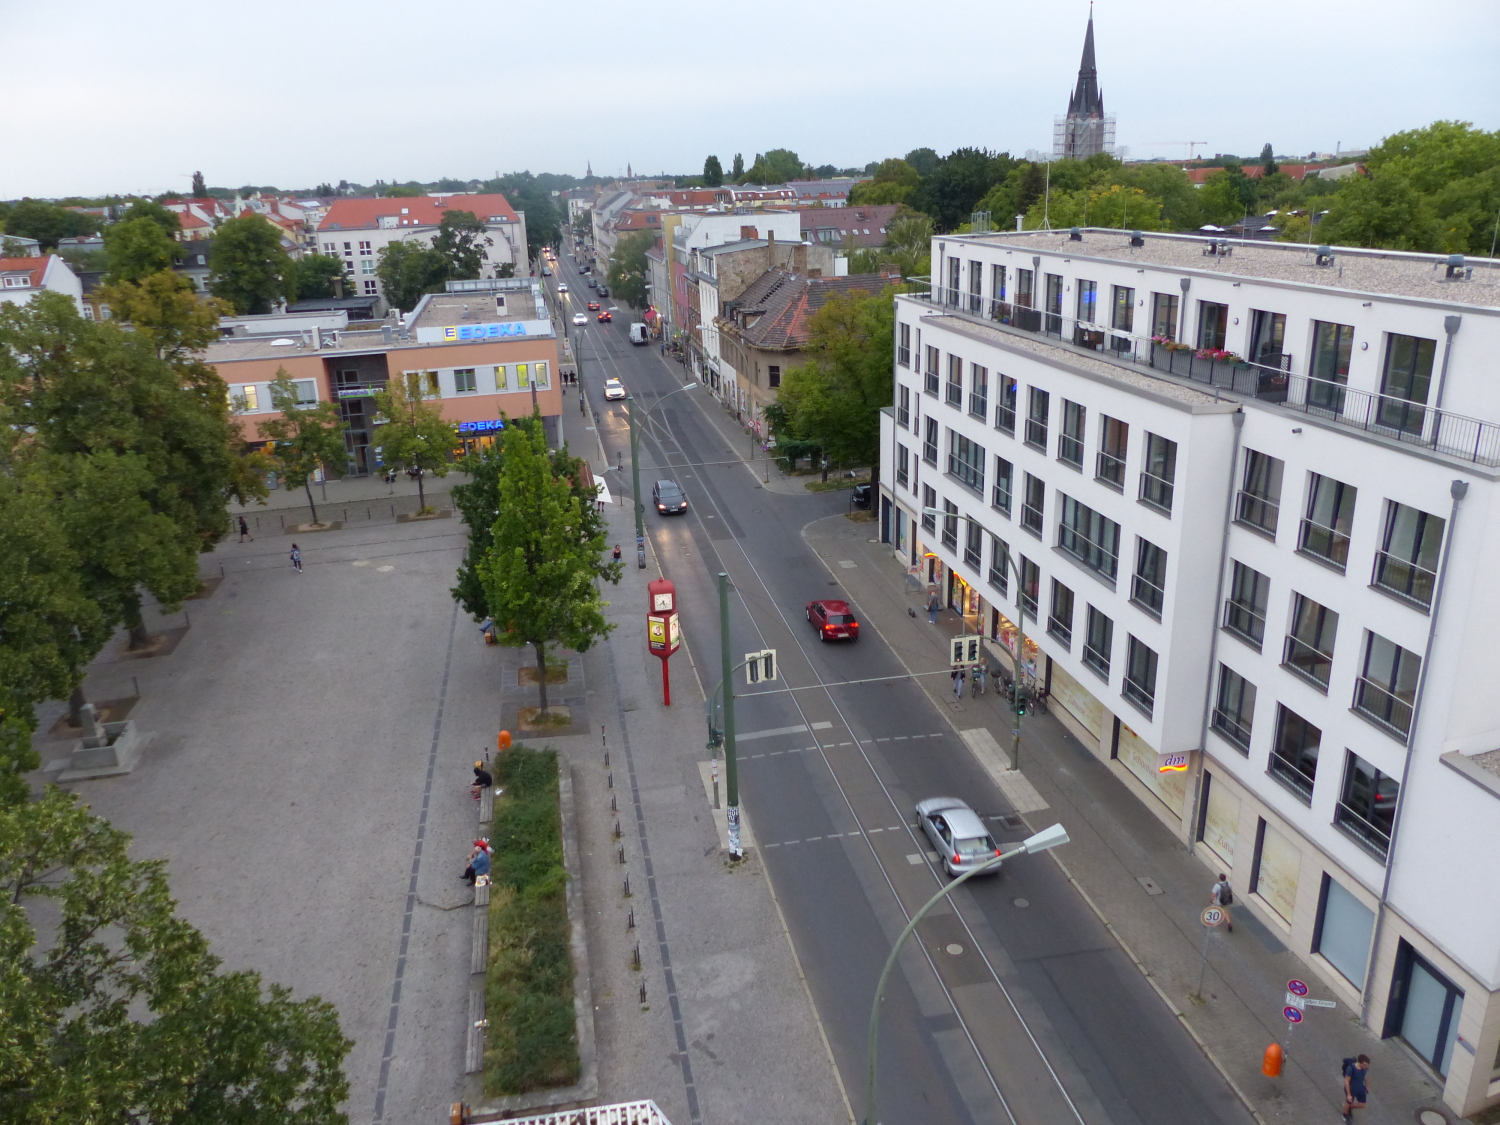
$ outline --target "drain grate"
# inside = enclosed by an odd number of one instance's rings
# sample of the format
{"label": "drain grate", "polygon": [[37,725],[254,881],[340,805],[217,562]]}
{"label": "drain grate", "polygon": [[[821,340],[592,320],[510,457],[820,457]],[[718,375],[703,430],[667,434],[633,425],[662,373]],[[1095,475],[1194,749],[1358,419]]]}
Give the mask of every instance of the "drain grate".
{"label": "drain grate", "polygon": [[1002,827],[1010,831],[1019,831],[1023,829],[1024,825],[1020,817],[1015,815],[1005,815],[998,818]]}

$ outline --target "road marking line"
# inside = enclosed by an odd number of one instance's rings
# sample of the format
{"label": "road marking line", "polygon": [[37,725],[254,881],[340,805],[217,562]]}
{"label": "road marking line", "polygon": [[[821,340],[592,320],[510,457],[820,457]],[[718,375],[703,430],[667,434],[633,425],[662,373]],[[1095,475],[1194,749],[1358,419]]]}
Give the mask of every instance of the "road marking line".
{"label": "road marking line", "polygon": [[822,721],[810,724],[810,726],[806,729],[815,730],[831,729],[834,724],[830,721]]}
{"label": "road marking line", "polygon": [[854,745],[853,743],[846,741],[837,744],[838,748],[847,747]]}
{"label": "road marking line", "polygon": [[768,752],[765,756],[778,756],[785,752],[782,751],[778,751],[774,752]]}
{"label": "road marking line", "polygon": [[910,854],[905,857],[908,863],[915,866],[923,864],[923,857],[919,854]]}
{"label": "road marking line", "polygon": [[781,846],[781,843],[770,843],[765,845],[764,845],[767,849]]}
{"label": "road marking line", "polygon": [[828,839],[835,839],[843,837],[843,833],[832,833],[827,836]]}
{"label": "road marking line", "polygon": [[960,732],[961,737],[976,759],[1008,799],[1016,813],[1023,814],[1042,811],[1049,807],[1047,802],[1019,770],[1010,770],[999,745],[991,733],[985,727]]}
{"label": "road marking line", "polygon": [[744,733],[736,735],[736,743],[788,734],[802,733],[809,729],[805,723],[798,725]]}
{"label": "road marking line", "polygon": [[824,838],[820,836],[818,837],[813,837],[807,838],[805,842],[816,842]]}
{"label": "road marking line", "polygon": [[892,740],[899,741],[904,741],[908,739],[908,736],[894,736]]}
{"label": "road marking line", "polygon": [[882,832],[885,830],[882,828],[873,828],[868,830],[870,834]]}

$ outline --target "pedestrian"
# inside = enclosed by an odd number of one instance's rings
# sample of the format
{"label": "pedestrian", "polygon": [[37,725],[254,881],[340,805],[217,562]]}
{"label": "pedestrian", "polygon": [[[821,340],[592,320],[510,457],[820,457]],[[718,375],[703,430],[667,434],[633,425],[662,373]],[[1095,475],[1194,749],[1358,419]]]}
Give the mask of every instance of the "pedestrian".
{"label": "pedestrian", "polygon": [[238,516],[239,542],[243,543],[248,536],[250,541],[254,541],[254,537],[249,534],[249,528],[244,516]]}
{"label": "pedestrian", "polygon": [[956,700],[961,700],[965,681],[965,673],[962,667],[953,669],[952,677],[953,689]]}
{"label": "pedestrian", "polygon": [[1366,1107],[1368,1095],[1368,1072],[1371,1061],[1367,1055],[1361,1054],[1354,1058],[1344,1058],[1343,1063],[1343,1099],[1342,1118],[1345,1123],[1351,1122],[1353,1109]]}
{"label": "pedestrian", "polygon": [[289,556],[292,565],[297,573],[301,573],[303,569],[300,549],[296,543],[292,543]]}
{"label": "pedestrian", "polygon": [[617,563],[621,561],[622,557],[621,547],[618,544],[614,546],[612,553],[612,560]]}
{"label": "pedestrian", "polygon": [[490,870],[490,856],[486,846],[483,842],[477,840],[462,877],[471,885],[475,885],[478,877],[483,876],[487,877]]}
{"label": "pedestrian", "polygon": [[1229,908],[1233,901],[1233,893],[1226,875],[1221,872],[1218,876],[1218,880],[1213,886],[1211,892],[1211,906],[1218,907],[1223,911],[1228,932],[1232,932],[1233,928],[1232,915]]}
{"label": "pedestrian", "polygon": [[971,680],[972,694],[976,696],[984,694],[985,690],[985,669],[983,665],[979,664],[974,667]]}
{"label": "pedestrian", "polygon": [[927,607],[929,618],[929,624],[935,625],[941,605],[939,597],[936,590],[930,591]]}
{"label": "pedestrian", "polygon": [[474,781],[471,786],[471,794],[475,800],[480,799],[482,791],[493,786],[493,777],[484,767],[482,761],[475,761],[473,769],[474,775]]}

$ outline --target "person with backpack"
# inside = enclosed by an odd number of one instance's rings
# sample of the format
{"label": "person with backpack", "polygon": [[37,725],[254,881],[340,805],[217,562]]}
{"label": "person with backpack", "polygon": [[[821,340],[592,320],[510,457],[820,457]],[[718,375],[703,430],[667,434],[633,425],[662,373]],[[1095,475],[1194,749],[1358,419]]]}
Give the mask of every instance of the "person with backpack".
{"label": "person with backpack", "polygon": [[1228,933],[1233,931],[1232,915],[1229,908],[1233,901],[1233,893],[1226,875],[1221,872],[1211,891],[1211,905],[1220,908],[1224,914]]}
{"label": "person with backpack", "polygon": [[1353,1109],[1366,1107],[1368,1095],[1368,1081],[1367,1077],[1370,1061],[1367,1055],[1361,1054],[1356,1057],[1347,1057],[1342,1060],[1343,1092],[1344,1098],[1341,1112],[1344,1123],[1351,1122]]}

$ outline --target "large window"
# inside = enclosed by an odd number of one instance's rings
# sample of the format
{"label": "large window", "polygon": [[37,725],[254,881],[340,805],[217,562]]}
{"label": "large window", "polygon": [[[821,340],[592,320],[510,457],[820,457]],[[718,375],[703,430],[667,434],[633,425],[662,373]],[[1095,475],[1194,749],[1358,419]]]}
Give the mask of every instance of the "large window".
{"label": "large window", "polygon": [[1369,762],[1350,751],[1346,753],[1345,774],[1339,803],[1335,816],[1335,824],[1369,848],[1383,861],[1387,854],[1400,787],[1397,779],[1384,775]]}
{"label": "large window", "polygon": [[1279,705],[1275,737],[1268,763],[1268,771],[1287,785],[1309,804],[1315,781],[1321,738],[1321,730],[1283,705]]}
{"label": "large window", "polygon": [[926,393],[937,395],[939,391],[939,384],[940,376],[939,372],[940,356],[939,349],[928,345],[925,349],[924,385]]}
{"label": "large window", "polygon": [[987,581],[1002,597],[1008,597],[1009,567],[1009,548],[1005,542],[991,535],[991,550]]}
{"label": "large window", "polygon": [[905,446],[898,443],[896,447],[896,474],[897,484],[902,487],[909,487],[909,451]]}
{"label": "large window", "polygon": [[1175,479],[1176,443],[1158,435],[1147,433],[1146,438],[1145,461],[1140,480],[1140,499],[1167,512],[1172,510]]}
{"label": "large window", "polygon": [[1342,570],[1346,564],[1357,490],[1336,480],[1316,474],[1310,474],[1309,494],[1306,515],[1302,522],[1299,547],[1302,552],[1332,564]]}
{"label": "large window", "polygon": [[995,427],[1003,432],[1013,436],[1015,431],[1018,389],[1016,379],[1002,375],[998,377]]}
{"label": "large window", "polygon": [[1006,276],[1006,267],[1002,265],[992,265],[991,270],[991,303],[1004,303],[1007,299]]}
{"label": "large window", "polygon": [[959,520],[957,506],[951,501],[944,498],[943,505],[944,518],[941,537],[943,545],[952,550],[956,550],[958,543],[958,530]]}
{"label": "large window", "polygon": [[1057,459],[1078,469],[1082,468],[1084,453],[1086,410],[1083,405],[1064,399],[1062,405],[1062,414]]}
{"label": "large window", "polygon": [[1129,430],[1128,424],[1107,416],[1101,416],[1100,448],[1096,458],[1096,478],[1118,489],[1123,489]]}
{"label": "large window", "polygon": [[1152,335],[1154,339],[1172,341],[1176,340],[1179,302],[1178,296],[1173,294],[1152,293]]}
{"label": "large window", "polygon": [[1353,326],[1316,321],[1313,325],[1313,348],[1309,372],[1312,381],[1307,392],[1309,404],[1337,413],[1342,412],[1344,400],[1343,386],[1347,384],[1354,333]]}
{"label": "large window", "polygon": [[1228,320],[1228,305],[1205,301],[1199,301],[1199,326],[1198,345],[1199,349],[1221,350],[1225,348]]}
{"label": "large window", "polygon": [[1016,272],[1016,287],[1015,304],[1023,308],[1029,309],[1034,307],[1034,271],[1022,268],[1018,268]]}
{"label": "large window", "polygon": [[1110,673],[1112,653],[1113,621],[1090,604],[1087,615],[1085,643],[1082,656],[1084,664],[1108,681]]}
{"label": "large window", "polygon": [[1026,473],[1021,515],[1021,525],[1040,536],[1043,528],[1045,493],[1045,481]]}
{"label": "large window", "polygon": [[454,373],[455,393],[474,393],[477,389],[476,373],[474,368],[467,369],[455,369]]}
{"label": "large window", "polygon": [[937,497],[934,489],[928,486],[923,486],[922,493],[923,512],[921,518],[921,526],[928,532],[933,534],[936,530],[936,517],[933,513],[937,505]]}
{"label": "large window", "polygon": [[1300,594],[1295,594],[1292,625],[1286,641],[1283,659],[1284,666],[1302,676],[1324,691],[1328,686],[1339,618],[1337,613]]}
{"label": "large window", "polygon": [[897,421],[899,425],[909,429],[911,417],[910,404],[911,397],[910,388],[901,383],[898,387],[897,404]]}
{"label": "large window", "polygon": [[950,430],[950,447],[948,461],[948,473],[982,496],[984,492],[985,450],[965,436]]}
{"label": "large window", "polygon": [[1394,334],[1387,336],[1387,345],[1379,411],[1379,424],[1408,433],[1420,433],[1423,427],[1424,409],[1429,393],[1436,342],[1430,339]]}
{"label": "large window", "polygon": [[1326,872],[1323,877],[1312,951],[1320,954],[1342,974],[1357,990],[1363,988],[1375,916],[1372,910]]}
{"label": "large window", "polygon": [[1236,521],[1266,533],[1274,537],[1277,529],[1284,462],[1266,454],[1247,449],[1242,487],[1238,494],[1236,508]]}
{"label": "large window", "polygon": [[1064,279],[1061,275],[1045,274],[1045,291],[1044,295],[1045,309],[1045,333],[1058,337],[1062,333],[1063,319],[1063,301]]}
{"label": "large window", "polygon": [[938,445],[938,426],[935,418],[929,417],[923,420],[925,428],[923,450],[923,459],[933,465],[937,465]]}
{"label": "large window", "polygon": [[1167,552],[1142,538],[1137,539],[1138,544],[1135,573],[1132,580],[1131,601],[1152,615],[1160,619],[1164,603],[1165,583],[1167,563]]}
{"label": "large window", "polygon": [[1089,569],[1094,570],[1113,580],[1117,575],[1120,528],[1118,524],[1066,495],[1061,495],[1061,510],[1059,526],[1058,547]]}
{"label": "large window", "polygon": [[911,358],[911,334],[910,325],[902,322],[898,327],[898,337],[897,360],[900,365],[909,367]]}
{"label": "large window", "polygon": [[1076,319],[1087,324],[1094,324],[1097,319],[1097,283],[1089,280],[1079,280],[1077,284],[1077,307]]}
{"label": "large window", "polygon": [[964,549],[964,560],[974,573],[979,573],[982,568],[983,529],[978,522],[971,519],[965,520]]}
{"label": "large window", "polygon": [[1131,287],[1113,286],[1111,327],[1118,332],[1130,333],[1133,329],[1135,290]]}
{"label": "large window", "polygon": [[982,366],[971,364],[971,381],[969,397],[969,414],[982,419],[988,419],[988,369]]}
{"label": "large window", "polygon": [[1122,694],[1143,711],[1149,717],[1154,709],[1158,660],[1157,653],[1131,634],[1128,639],[1126,672],[1122,686]]}
{"label": "large window", "polygon": [[1049,393],[1036,387],[1030,387],[1029,392],[1029,407],[1025,435],[1025,442],[1045,452],[1048,444],[1048,421],[1050,398]]}
{"label": "large window", "polygon": [[1373,582],[1376,587],[1426,607],[1431,605],[1445,524],[1443,519],[1388,499],[1382,546],[1376,557]]}
{"label": "large window", "polygon": [[962,407],[963,391],[963,361],[960,357],[950,354],[947,358],[948,362],[947,367],[946,400],[947,404],[956,407]]}
{"label": "large window", "polygon": [[983,310],[982,286],[983,282],[983,268],[982,263],[975,261],[970,261],[968,267],[969,294],[968,311],[973,314],[981,314]]}
{"label": "large window", "polygon": [[1231,584],[1225,601],[1223,626],[1259,651],[1263,642],[1270,581],[1267,576],[1235,560],[1232,565]]}
{"label": "large window", "polygon": [[1022,556],[1020,562],[1021,584],[1021,598],[1024,615],[1036,621],[1040,578],[1040,572],[1037,564]]}
{"label": "large window", "polygon": [[1283,367],[1286,317],[1282,314],[1260,310],[1251,310],[1250,346],[1247,355],[1252,362],[1279,369]]}
{"label": "large window", "polygon": [[992,491],[992,505],[1008,516],[1011,512],[1014,468],[1010,462],[997,456],[995,460],[995,476]]}
{"label": "large window", "polygon": [[1071,649],[1075,599],[1071,589],[1054,579],[1052,583],[1051,611],[1048,622],[1048,632],[1062,644],[1065,649]]}
{"label": "large window", "polygon": [[1213,729],[1239,749],[1248,752],[1251,740],[1256,694],[1256,687],[1233,670],[1221,664],[1219,668],[1218,692],[1212,718]]}
{"label": "large window", "polygon": [[1421,662],[1419,656],[1372,632],[1368,632],[1362,671],[1357,682],[1354,703],[1354,708],[1405,739],[1409,732]]}

